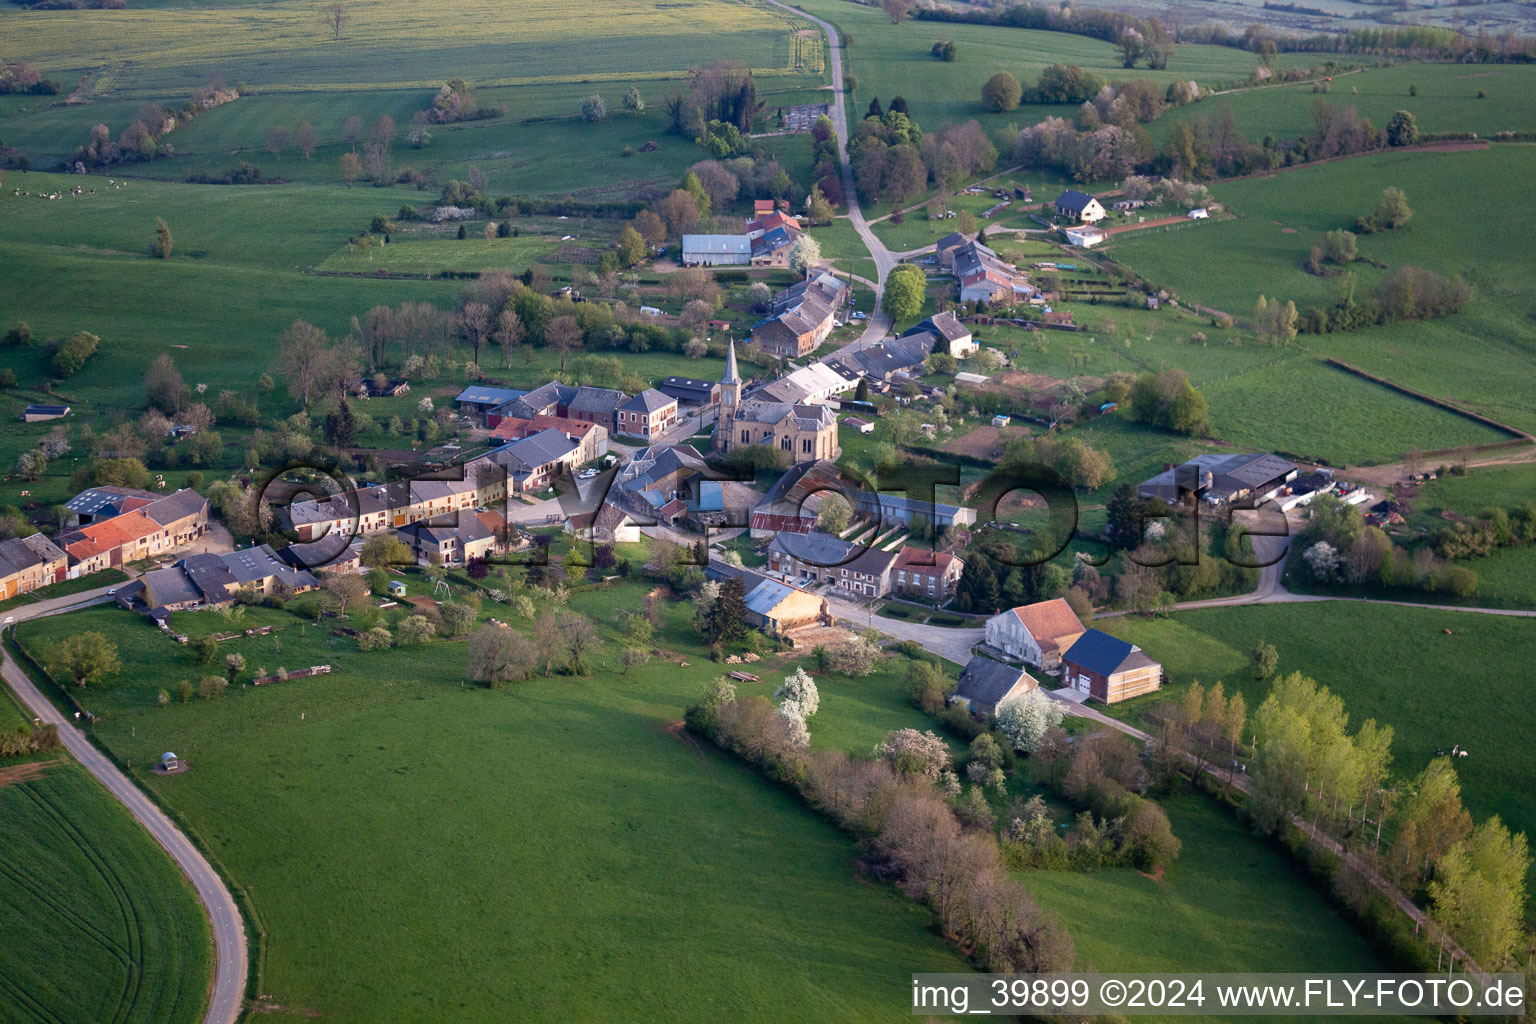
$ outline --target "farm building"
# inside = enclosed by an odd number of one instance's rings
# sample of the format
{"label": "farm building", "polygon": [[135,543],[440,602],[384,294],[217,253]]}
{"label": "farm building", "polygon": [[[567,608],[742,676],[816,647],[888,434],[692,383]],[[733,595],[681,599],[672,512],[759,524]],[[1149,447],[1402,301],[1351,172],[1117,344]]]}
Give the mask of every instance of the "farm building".
{"label": "farm building", "polygon": [[690,234],[682,237],[682,260],[685,266],[694,265],[748,265],[752,258],[752,242],[746,235]]}
{"label": "farm building", "polygon": [[118,588],[115,598],[120,605],[131,610],[148,613],[158,610],[173,611],[186,608],[227,606],[234,603],[239,593],[261,596],[296,594],[315,589],[319,585],[316,577],[306,569],[293,566],[283,559],[268,545],[259,545],[223,554],[204,553],[188,556],[172,567],[150,571],[140,578]]}
{"label": "farm building", "polygon": [[1095,228],[1075,226],[1062,229],[1062,234],[1068,244],[1084,248],[1089,248],[1103,242],[1106,237],[1103,232]]}
{"label": "farm building", "polygon": [[1274,497],[1298,475],[1296,464],[1269,453],[1242,453],[1238,454],[1202,455],[1177,466],[1169,466],[1161,473],[1143,482],[1137,489],[1138,497],[1160,499],[1171,504],[1190,498],[1200,498],[1211,504],[1226,504],[1247,499],[1257,503]]}
{"label": "farm building", "polygon": [[574,459],[575,464],[584,464],[597,459],[608,452],[608,431],[601,424],[542,414],[529,419],[505,417],[500,420],[491,435],[492,440],[509,441],[520,440],[553,428],[579,445],[579,449]]}
{"label": "farm building", "polygon": [[816,362],[798,369],[760,389],[751,397],[759,399],[791,404],[820,404],[857,388],[856,380],[846,378],[824,362]]}
{"label": "farm building", "polygon": [[1063,684],[1104,704],[1113,704],[1162,688],[1162,666],[1147,655],[1137,646],[1096,629],[1089,629],[1061,656]]}
{"label": "farm building", "polygon": [[111,485],[83,489],[64,505],[73,515],[72,525],[86,525],[117,516],[148,505],[160,496],[148,491]]}
{"label": "farm building", "polygon": [[1085,627],[1064,599],[1059,598],[1005,610],[988,620],[985,627],[985,643],[1006,655],[1053,673],[1059,667],[1063,653],[1071,648],[1085,631]]}
{"label": "farm building", "polygon": [[658,385],[656,390],[669,397],[676,399],[680,407],[709,407],[719,403],[719,383],[683,377],[669,376]]}
{"label": "farm building", "polygon": [[466,388],[457,396],[456,401],[461,411],[484,416],[497,407],[520,398],[529,393],[524,389],[513,389],[475,385]]}
{"label": "farm building", "polygon": [[1077,190],[1068,189],[1064,191],[1055,201],[1053,205],[1057,216],[1070,218],[1074,221],[1089,224],[1095,223],[1106,217],[1106,211],[1096,198]]}
{"label": "farm building", "polygon": [[[583,445],[559,431],[551,428],[512,442],[489,453],[489,457],[498,465],[505,469],[508,490],[517,493],[527,493],[540,490],[550,485],[570,467],[578,464]],[[427,484],[433,481],[412,481],[413,486]]]}
{"label": "farm building", "polygon": [[31,404],[26,407],[21,416],[22,421],[27,423],[42,422],[62,418],[68,415],[70,411],[70,407],[66,405],[52,404]]}
{"label": "farm building", "polygon": [[834,625],[834,620],[827,601],[823,598],[750,569],[733,566],[712,558],[706,570],[706,576],[717,581],[740,578],[744,589],[748,623],[767,632],[781,634],[808,627]]}
{"label": "farm building", "polygon": [[958,525],[973,525],[977,519],[974,509],[933,501],[926,501],[893,493],[873,493],[857,489],[851,495],[855,512],[867,516],[878,516],[885,526],[897,521],[910,527],[916,517],[923,517],[934,529],[943,529]]}
{"label": "farm building", "polygon": [[963,668],[950,702],[964,705],[976,715],[989,716],[995,713],[997,706],[1007,699],[1038,688],[1039,683],[1024,670],[980,656],[973,656]]}
{"label": "farm building", "polygon": [[850,416],[846,418],[842,421],[843,425],[861,434],[869,434],[873,432],[875,425],[871,422],[862,418]]}
{"label": "farm building", "polygon": [[1188,211],[1188,219],[1209,219],[1209,211],[1205,208],[1195,208]]}

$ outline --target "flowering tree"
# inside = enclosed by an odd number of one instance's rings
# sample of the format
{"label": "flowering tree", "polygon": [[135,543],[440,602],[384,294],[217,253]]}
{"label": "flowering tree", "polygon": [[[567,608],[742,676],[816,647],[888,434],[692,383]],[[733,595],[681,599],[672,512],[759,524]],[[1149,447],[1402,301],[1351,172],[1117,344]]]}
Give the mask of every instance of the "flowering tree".
{"label": "flowering tree", "polygon": [[1337,575],[1341,562],[1338,552],[1332,545],[1325,541],[1319,541],[1307,549],[1303,556],[1313,577],[1319,580],[1332,579]]}
{"label": "flowering tree", "polygon": [[900,774],[921,776],[936,781],[949,770],[951,761],[949,749],[942,739],[931,731],[921,732],[911,728],[890,731],[875,749],[875,755],[890,764]]}
{"label": "flowering tree", "polygon": [[775,699],[780,700],[780,712],[787,715],[795,715],[803,721],[815,714],[819,706],[819,694],[813,678],[801,667],[797,667],[794,673],[785,677],[784,683],[774,694]]}
{"label": "flowering tree", "polygon": [[833,646],[829,651],[831,667],[836,671],[847,676],[858,677],[866,676],[873,672],[880,653],[878,646],[869,639],[861,635],[851,635]]}
{"label": "flowering tree", "polygon": [[1048,730],[1060,724],[1064,716],[1064,710],[1060,703],[1052,700],[1036,688],[1018,696],[1007,699],[996,708],[995,719],[997,727],[1013,744],[1016,749],[1029,753],[1037,749],[1041,739]]}

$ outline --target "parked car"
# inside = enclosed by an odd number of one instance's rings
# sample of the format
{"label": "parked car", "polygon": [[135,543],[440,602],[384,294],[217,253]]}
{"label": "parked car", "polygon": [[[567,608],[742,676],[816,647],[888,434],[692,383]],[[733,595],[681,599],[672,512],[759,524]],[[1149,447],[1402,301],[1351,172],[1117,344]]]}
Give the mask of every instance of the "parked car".
{"label": "parked car", "polygon": [[867,319],[867,314],[861,311],[857,311],[850,315],[852,320],[863,320]]}

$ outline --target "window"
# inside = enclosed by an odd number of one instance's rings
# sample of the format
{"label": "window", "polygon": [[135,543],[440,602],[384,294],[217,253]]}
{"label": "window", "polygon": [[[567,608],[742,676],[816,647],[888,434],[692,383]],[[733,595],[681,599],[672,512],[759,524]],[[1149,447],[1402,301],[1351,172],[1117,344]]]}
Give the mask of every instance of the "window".
{"label": "window", "polygon": [[785,437],[781,439],[781,449],[785,451],[792,451],[792,439],[786,435]]}
{"label": "window", "polygon": [[808,438],[802,440],[802,452],[808,454],[813,451],[813,440]]}
{"label": "window", "polygon": [[750,443],[750,437],[749,430],[743,429],[741,432],[741,443],[745,444]]}

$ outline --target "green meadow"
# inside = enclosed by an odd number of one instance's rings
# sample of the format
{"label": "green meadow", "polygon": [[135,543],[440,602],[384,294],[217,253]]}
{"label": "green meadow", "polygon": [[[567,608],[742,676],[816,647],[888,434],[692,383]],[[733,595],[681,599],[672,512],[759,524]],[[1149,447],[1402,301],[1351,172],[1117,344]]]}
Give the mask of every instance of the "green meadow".
{"label": "green meadow", "polygon": [[[1421,486],[1417,494],[1411,498],[1412,510],[1408,517],[1410,527],[1431,533],[1446,522],[1446,516],[1478,517],[1489,507],[1514,508],[1536,500],[1536,465],[1520,464],[1471,468],[1466,476],[1444,475]],[[1459,560],[1460,564],[1478,573],[1478,590],[1469,602],[1500,607],[1536,607],[1536,548],[1498,548],[1487,555]]]}
{"label": "green meadow", "polygon": [[1525,131],[1531,128],[1529,98],[1536,85],[1536,68],[1526,65],[1473,65],[1449,63],[1404,63],[1337,75],[1324,96],[1314,92],[1312,83],[1247,89],[1213,97],[1180,111],[1171,112],[1148,127],[1160,145],[1177,120],[1208,117],[1218,106],[1229,107],[1244,137],[1256,142],[1271,134],[1282,140],[1309,134],[1313,129],[1312,108],[1320,98],[1334,105],[1350,104],[1379,127],[1384,127],[1398,109],[1412,112],[1424,133],[1474,132],[1486,137],[1502,131]]}
{"label": "green meadow", "polygon": [[[1536,771],[1536,753],[1525,738],[1536,723],[1530,710],[1532,678],[1526,667],[1536,655],[1536,619],[1446,611],[1347,601],[1268,604],[1184,612],[1158,619],[1122,618],[1100,621],[1100,627],[1140,645],[1165,665],[1175,694],[1196,678],[1207,686],[1221,679],[1229,691],[1241,690],[1252,713],[1269,689],[1249,675],[1246,652],[1261,638],[1276,645],[1281,673],[1298,671],[1316,679],[1341,697],[1354,725],[1370,717],[1394,727],[1394,775],[1406,779],[1418,773],[1437,751],[1459,745],[1472,752],[1456,764],[1467,806],[1478,819],[1497,813],[1514,829],[1536,834],[1536,798],[1528,782]],[[1112,713],[1135,720],[1136,704]]]}
{"label": "green meadow", "polygon": [[[172,860],[82,766],[62,756],[0,765],[0,888],[0,998],[0,1019],[10,1024],[54,1024],[61,1021],[116,1021],[125,1024],[189,1024],[201,1020],[209,983],[211,942],[207,922],[194,894]],[[31,778],[5,777],[19,772],[35,773]],[[8,700],[0,702],[0,717],[10,707]]]}
{"label": "green meadow", "polygon": [[[1110,79],[1145,78],[1161,83],[1192,78],[1207,86],[1244,81],[1256,64],[1253,54],[1229,47],[1178,44],[1166,70],[1123,69],[1117,48],[1112,43],[1070,34],[994,26],[954,24],[910,19],[894,25],[880,8],[835,0],[809,0],[797,6],[831,22],[854,40],[844,53],[844,68],[855,76],[858,86],[850,100],[849,117],[861,116],[874,96],[885,106],[895,94],[908,99],[912,118],[929,131],[977,118],[1006,154],[1018,129],[1048,117],[1071,112],[1060,106],[1024,106],[1006,113],[987,113],[979,99],[982,84],[998,71],[1008,71],[1026,86],[1033,85],[1042,70],[1051,63],[1075,64]],[[959,54],[954,62],[942,62],[931,55],[932,44],[944,38],[956,42]],[[1322,62],[1319,54],[1282,54],[1283,66],[1311,66]]]}
{"label": "green meadow", "polygon": [[[1246,830],[1234,815],[1200,793],[1186,792],[1162,801],[1184,846],[1181,856],[1157,879],[1130,868],[1088,872],[1031,870],[1016,876],[1044,909],[1057,913],[1075,940],[1080,969],[1135,971],[1230,971],[1327,969],[1377,971],[1385,967],[1371,946],[1285,854]],[[843,681],[832,676],[820,677],[821,707],[810,722],[813,746],[867,752],[890,728],[934,729],[933,720],[912,707],[900,676],[888,669],[861,680]],[[1036,791],[1023,764],[1009,787],[1010,793],[1027,796]],[[957,754],[964,746],[950,738]]]}
{"label": "green meadow", "polygon": [[[1407,195],[1415,217],[1404,230],[1359,237],[1360,256],[1387,264],[1387,272],[1356,262],[1359,294],[1367,296],[1385,273],[1407,264],[1468,278],[1476,292],[1462,313],[1433,322],[1402,324],[1322,336],[1302,335],[1293,343],[1315,357],[1334,356],[1409,387],[1461,404],[1521,429],[1536,429],[1536,408],[1528,382],[1536,375],[1536,341],[1528,283],[1534,265],[1527,240],[1536,224],[1525,197],[1526,183],[1536,171],[1536,150],[1522,145],[1496,145],[1484,150],[1444,153],[1384,153],[1249,180],[1214,184],[1213,193],[1237,217],[1170,231],[1132,232],[1112,239],[1106,251],[1160,286],[1177,290],[1183,300],[1205,303],[1246,319],[1260,293],[1304,306],[1331,304],[1340,281],[1307,274],[1300,265],[1321,232],[1351,226],[1356,216],[1371,213],[1384,187],[1400,187]],[[1451,181],[1477,182],[1477,188],[1446,187]]]}
{"label": "green meadow", "polygon": [[[118,643],[127,669],[114,685],[86,698],[102,719],[97,737],[138,766],[172,748],[193,766],[186,775],[162,778],[136,767],[135,778],[172,807],[247,897],[265,937],[260,988],[274,1009],[263,1020],[505,1019],[509,1005],[531,1020],[710,1020],[739,1015],[758,1020],[885,1020],[905,1011],[906,972],[965,970],[960,958],[929,929],[929,914],[889,887],[859,880],[856,845],[756,774],[677,733],[682,710],[718,672],[694,641],[685,604],[668,604],[657,644],[675,655],[621,676],[610,629],[619,609],[638,607],[646,587],[638,582],[575,594],[571,605],[599,620],[608,641],[590,676],[538,678],[499,693],[463,683],[466,643],[442,641],[370,655],[289,613],[251,608],[239,625],[276,624],[280,631],[223,645],[244,654],[252,670],[328,663],[333,674],[231,692],[219,699],[156,708],[155,693],[204,671],[147,623],[111,608],[26,624],[20,642],[39,649],[78,629],[102,629]],[[199,635],[231,625],[216,613],[177,614],[177,628]],[[785,669],[772,657],[759,666],[767,693]],[[905,718],[892,707],[871,714],[875,729]],[[488,604],[484,612],[524,622]]]}

